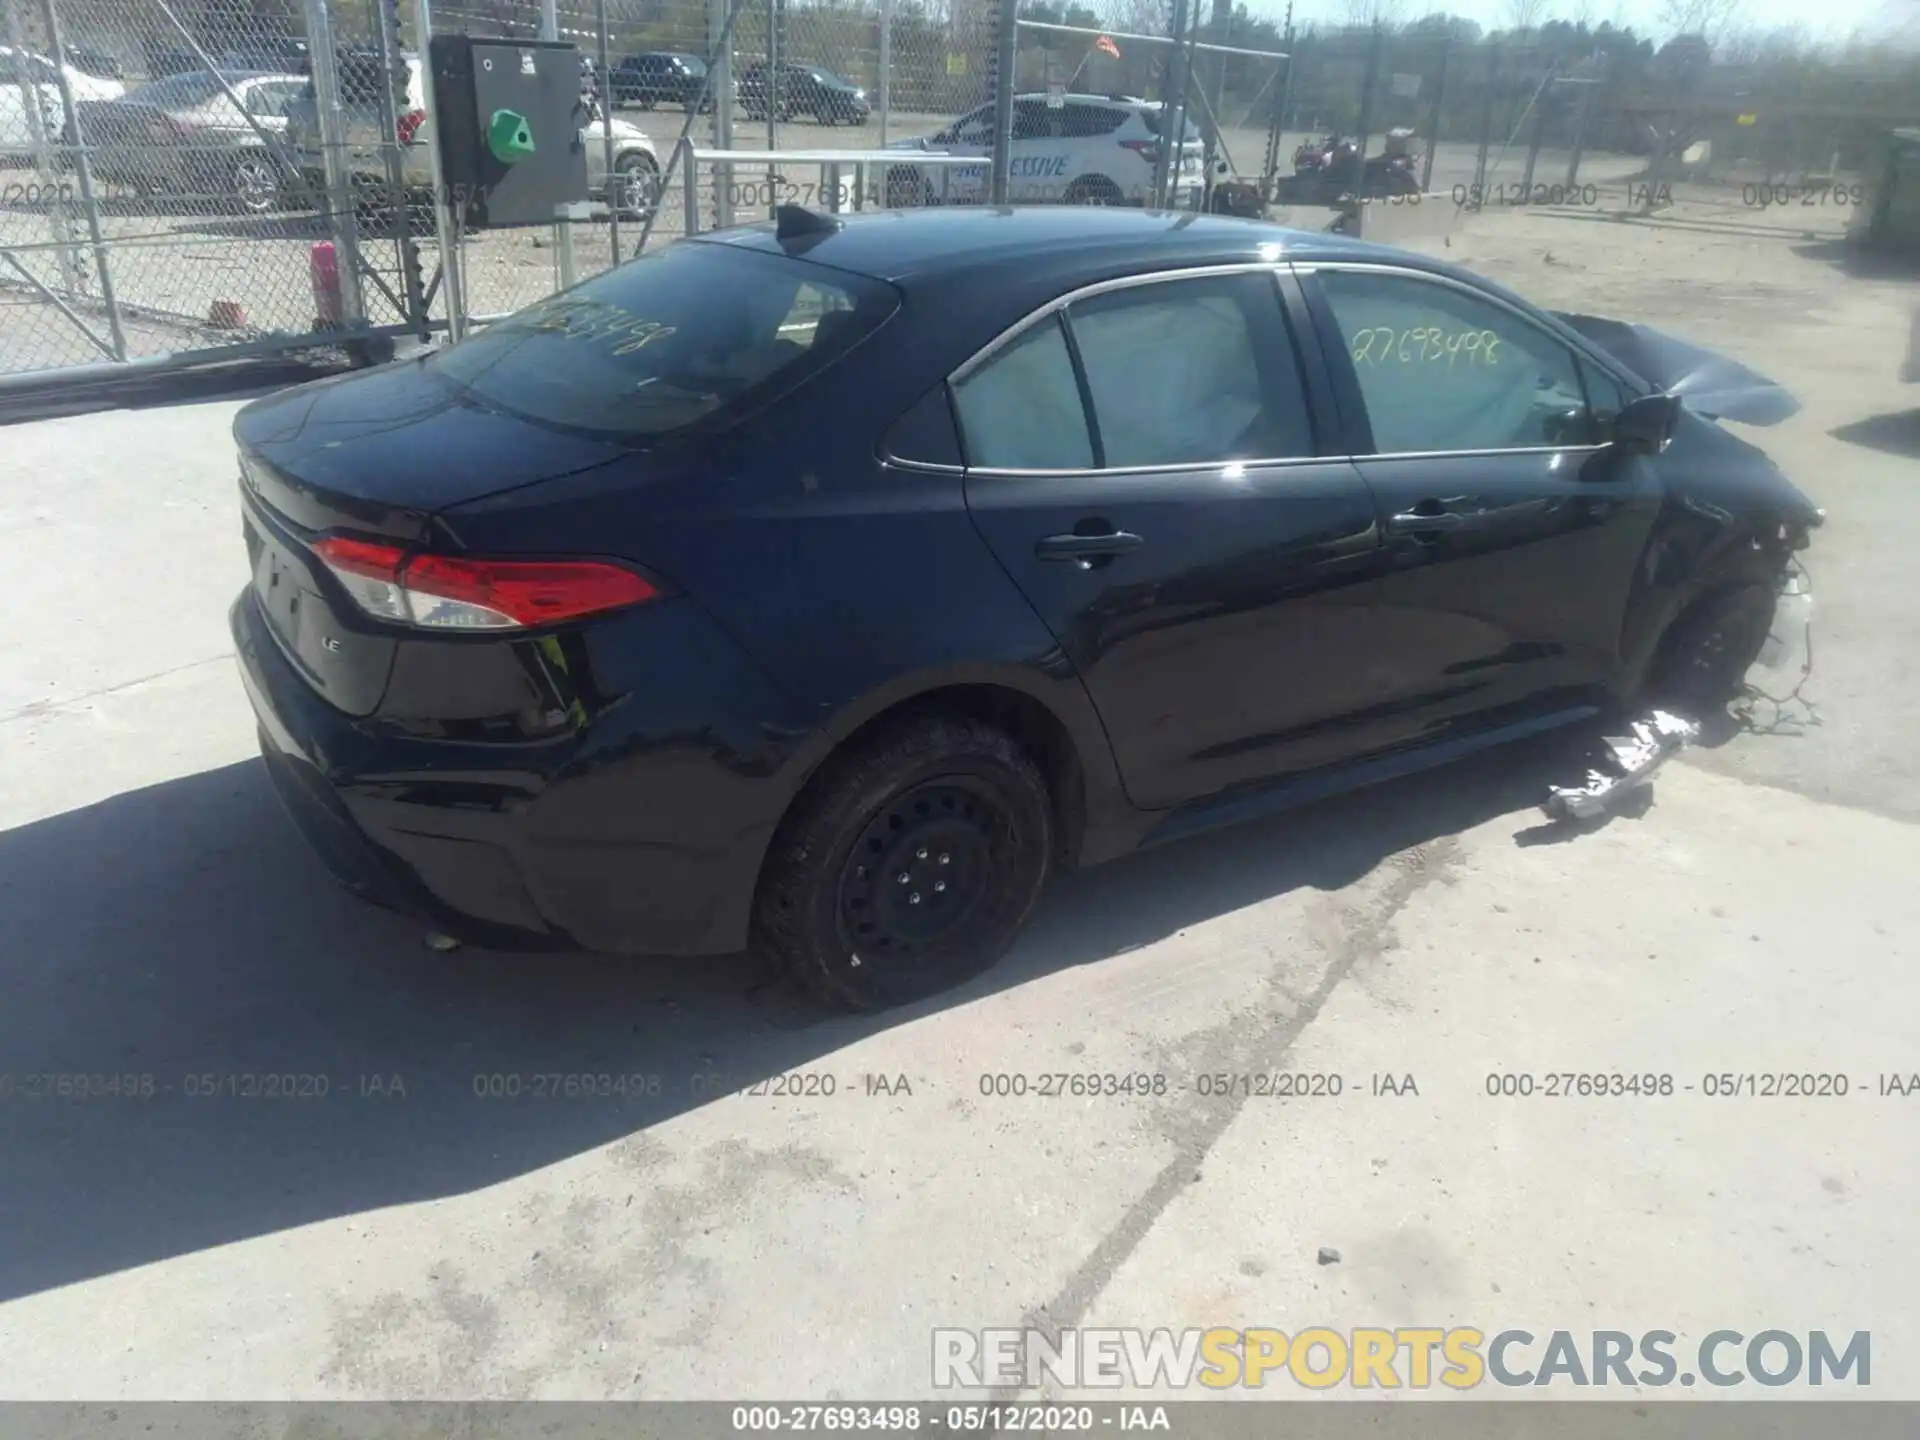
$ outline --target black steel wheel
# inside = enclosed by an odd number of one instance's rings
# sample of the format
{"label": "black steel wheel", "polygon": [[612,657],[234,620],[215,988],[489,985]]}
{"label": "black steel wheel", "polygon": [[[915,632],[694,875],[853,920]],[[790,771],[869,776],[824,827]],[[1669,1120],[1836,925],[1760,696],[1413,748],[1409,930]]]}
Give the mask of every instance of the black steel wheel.
{"label": "black steel wheel", "polygon": [[1025,925],[1049,873],[1053,843],[1051,806],[1046,782],[1014,739],[983,723],[959,717],[931,717],[897,728],[828,766],[800,799],[771,849],[755,906],[754,942],[816,997],[842,1010],[867,1011],[889,1008],[946,990],[988,969]]}
{"label": "black steel wheel", "polygon": [[1772,628],[1778,598],[1773,586],[1755,583],[1723,591],[1700,600],[1677,620],[1665,637],[1651,687],[1656,700],[1694,711],[1696,715],[1720,709],[1743,692],[1746,674],[1759,655]]}

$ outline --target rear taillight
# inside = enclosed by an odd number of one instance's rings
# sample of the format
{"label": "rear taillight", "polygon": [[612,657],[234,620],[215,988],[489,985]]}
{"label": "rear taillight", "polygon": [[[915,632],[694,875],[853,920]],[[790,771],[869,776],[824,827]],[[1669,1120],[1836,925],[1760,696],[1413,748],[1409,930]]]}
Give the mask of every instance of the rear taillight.
{"label": "rear taillight", "polygon": [[631,571],[607,563],[484,560],[436,555],[408,555],[396,546],[330,536],[316,543],[313,550],[363,611],[375,618],[427,628],[462,631],[526,628],[573,620],[650,600],[660,593],[654,585]]}
{"label": "rear taillight", "polygon": [[396,132],[399,143],[409,145],[413,143],[416,133],[427,117],[424,109],[414,109],[399,117],[396,123]]}
{"label": "rear taillight", "polygon": [[1121,146],[1139,155],[1150,165],[1158,165],[1160,157],[1160,147],[1158,141],[1150,140],[1131,139],[1119,141]]}

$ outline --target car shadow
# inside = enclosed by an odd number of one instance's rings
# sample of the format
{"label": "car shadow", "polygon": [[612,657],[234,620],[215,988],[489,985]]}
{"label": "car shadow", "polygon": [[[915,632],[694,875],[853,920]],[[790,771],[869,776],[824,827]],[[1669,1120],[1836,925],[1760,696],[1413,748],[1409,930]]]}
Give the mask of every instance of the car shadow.
{"label": "car shadow", "polygon": [[1920,279],[1920,257],[1889,248],[1869,244],[1860,236],[1849,234],[1794,246],[1793,251],[1797,256],[1836,266],[1852,279]]}
{"label": "car shadow", "polygon": [[[720,1095],[817,1062],[867,1035],[1062,970],[1139,948],[1201,921],[1298,889],[1339,890],[1407,847],[1537,805],[1547,786],[1582,774],[1585,738],[1561,735],[1062,878],[1009,958],[975,983],[902,1011],[854,1018],[821,1012],[748,956],[673,961],[431,950],[419,925],[366,906],[332,884],[287,820],[257,759],[169,781],[0,833],[0,907],[8,916],[8,943],[0,954],[0,1154],[0,1204],[9,1243],[0,1247],[0,1301],[230,1242],[386,1206],[469,1192],[646,1130]],[[538,1076],[585,1076],[595,1094],[540,1097]]]}
{"label": "car shadow", "polygon": [[1874,416],[1833,429],[1828,432],[1834,439],[1899,456],[1920,458],[1920,408]]}

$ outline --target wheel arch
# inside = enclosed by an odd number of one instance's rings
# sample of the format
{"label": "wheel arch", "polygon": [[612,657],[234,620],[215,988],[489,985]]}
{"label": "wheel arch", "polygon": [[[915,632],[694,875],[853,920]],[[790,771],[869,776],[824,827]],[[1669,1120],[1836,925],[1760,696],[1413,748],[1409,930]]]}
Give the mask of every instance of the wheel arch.
{"label": "wheel arch", "polygon": [[773,833],[777,834],[829,774],[834,759],[860,748],[886,729],[935,714],[966,716],[1005,730],[1034,760],[1046,781],[1054,812],[1057,862],[1068,868],[1093,863],[1132,848],[1143,829],[1125,798],[1107,738],[1077,678],[1038,681],[1025,672],[986,667],[966,667],[944,672],[904,677],[850,704],[825,722],[802,758],[802,776],[789,795]]}

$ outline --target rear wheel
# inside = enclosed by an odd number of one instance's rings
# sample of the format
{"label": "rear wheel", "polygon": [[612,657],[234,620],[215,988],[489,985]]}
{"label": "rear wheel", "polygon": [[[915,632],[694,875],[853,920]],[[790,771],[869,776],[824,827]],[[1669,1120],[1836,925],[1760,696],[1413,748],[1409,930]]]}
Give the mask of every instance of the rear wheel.
{"label": "rear wheel", "polygon": [[876,1011],[931,996],[984,972],[999,959],[1031,915],[1049,872],[1053,845],[1051,804],[1045,781],[1026,752],[1004,732],[960,717],[935,717],[900,726],[831,764],[801,798],[774,841],[755,902],[755,947],[776,960],[813,995],[840,1010]]}
{"label": "rear wheel", "polygon": [[643,218],[652,211],[657,202],[660,184],[657,166],[649,156],[639,151],[618,157],[611,198],[623,218]]}
{"label": "rear wheel", "polygon": [[282,193],[281,181],[270,158],[262,152],[246,152],[234,158],[229,179],[231,191],[239,207],[250,214],[264,214],[276,208]]}
{"label": "rear wheel", "polygon": [[1090,175],[1077,178],[1068,185],[1064,197],[1067,204],[1078,205],[1115,206],[1123,204],[1123,197],[1119,187],[1111,178],[1101,175]]}
{"label": "rear wheel", "polygon": [[934,202],[931,185],[915,171],[904,169],[888,171],[886,179],[884,209],[898,209],[931,207]]}
{"label": "rear wheel", "polygon": [[1771,586],[1755,583],[1713,594],[1695,603],[1667,632],[1650,686],[1652,699],[1693,712],[1694,717],[1723,708],[1743,691],[1746,674],[1759,655],[1772,628],[1778,596]]}

